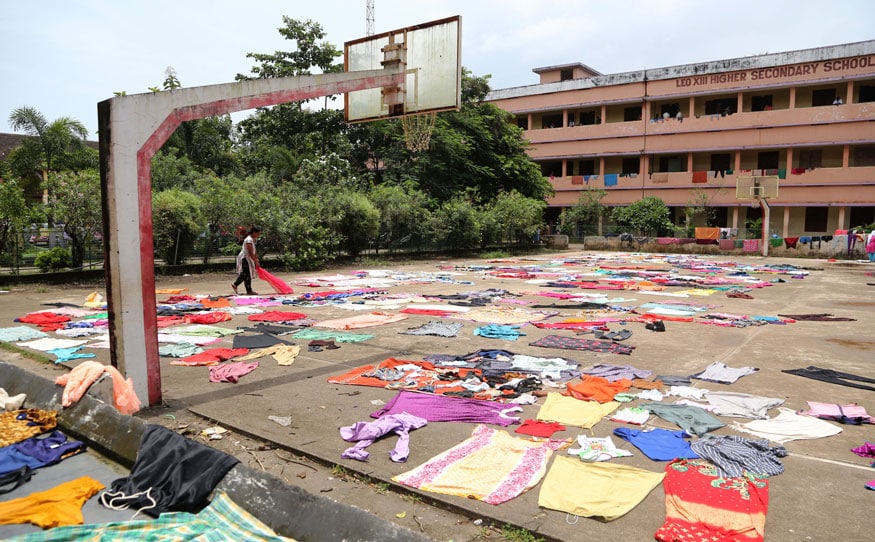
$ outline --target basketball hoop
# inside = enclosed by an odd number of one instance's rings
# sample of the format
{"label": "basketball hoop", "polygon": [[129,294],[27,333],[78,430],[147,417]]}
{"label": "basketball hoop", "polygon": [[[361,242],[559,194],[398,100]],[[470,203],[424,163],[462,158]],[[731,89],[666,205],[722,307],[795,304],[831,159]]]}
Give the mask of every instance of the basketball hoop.
{"label": "basketball hoop", "polygon": [[430,144],[430,140],[436,117],[436,112],[432,111],[423,113],[409,115],[402,117],[402,125],[405,137],[406,147],[413,152],[420,152],[428,149]]}

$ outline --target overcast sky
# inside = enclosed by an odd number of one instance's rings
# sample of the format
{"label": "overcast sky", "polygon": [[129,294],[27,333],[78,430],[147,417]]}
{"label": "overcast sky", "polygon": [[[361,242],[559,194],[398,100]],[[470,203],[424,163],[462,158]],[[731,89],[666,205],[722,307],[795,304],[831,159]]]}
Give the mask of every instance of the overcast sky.
{"label": "overcast sky", "polygon": [[[366,35],[366,0],[42,0],[35,2],[0,0],[0,38],[4,55],[0,64],[0,132],[10,132],[7,117],[14,108],[29,104],[44,113],[49,120],[68,115],[84,123],[96,140],[96,103],[122,90],[132,95],[162,84],[166,67],[173,65],[184,87],[231,82],[237,73],[248,73],[253,63],[245,57],[247,52],[269,53],[292,49],[277,31],[284,16],[321,23],[328,41],[341,50],[344,42]],[[605,74],[802,49],[875,39],[875,6],[870,0],[590,0],[375,0],[375,33],[459,14],[463,21],[462,64],[476,75],[491,74],[492,89],[534,84],[539,80],[532,68],[580,61]]]}

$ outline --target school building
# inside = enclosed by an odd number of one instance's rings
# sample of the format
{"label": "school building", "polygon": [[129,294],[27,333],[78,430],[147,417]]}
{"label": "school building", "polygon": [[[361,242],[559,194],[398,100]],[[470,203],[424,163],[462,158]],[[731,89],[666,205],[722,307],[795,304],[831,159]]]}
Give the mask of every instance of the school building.
{"label": "school building", "polygon": [[547,66],[532,70],[541,78],[538,84],[494,90],[486,99],[511,113],[531,144],[529,152],[556,190],[549,202],[548,220],[556,220],[561,209],[574,205],[587,187],[606,190],[602,203],[610,207],[628,205],[646,196],[656,196],[667,203],[676,224],[684,224],[684,208],[694,201],[705,201],[715,218],[709,226],[744,228],[747,220],[760,219],[762,211],[752,196],[751,179],[777,177],[778,196],[769,200],[771,234],[782,237],[826,234],[875,222],[875,40],[818,48],[605,75],[582,63]]}

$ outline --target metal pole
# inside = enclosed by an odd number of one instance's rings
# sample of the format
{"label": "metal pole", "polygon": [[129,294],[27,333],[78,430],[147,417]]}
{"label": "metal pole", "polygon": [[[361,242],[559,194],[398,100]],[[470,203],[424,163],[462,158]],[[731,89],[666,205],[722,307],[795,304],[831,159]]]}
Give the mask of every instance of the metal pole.
{"label": "metal pole", "polygon": [[762,256],[767,257],[769,254],[769,249],[770,241],[769,237],[770,223],[770,208],[765,198],[760,198],[759,201],[763,216],[762,225],[762,240],[763,238]]}

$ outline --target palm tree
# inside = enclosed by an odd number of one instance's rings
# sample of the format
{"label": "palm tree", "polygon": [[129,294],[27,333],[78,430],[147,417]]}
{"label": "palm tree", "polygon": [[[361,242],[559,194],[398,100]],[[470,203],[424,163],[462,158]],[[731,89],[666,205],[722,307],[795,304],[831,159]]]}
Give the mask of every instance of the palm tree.
{"label": "palm tree", "polygon": [[[22,132],[34,138],[42,154],[42,161],[41,165],[43,184],[47,184],[48,174],[52,169],[54,160],[58,155],[71,149],[82,145],[88,134],[87,128],[80,122],[70,117],[61,117],[49,123],[43,114],[35,108],[30,106],[25,106],[14,109],[9,117],[9,123],[13,130]],[[44,189],[43,200],[47,204],[48,196],[47,189]]]}

